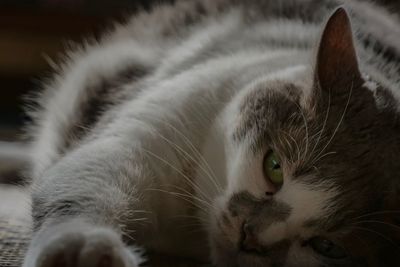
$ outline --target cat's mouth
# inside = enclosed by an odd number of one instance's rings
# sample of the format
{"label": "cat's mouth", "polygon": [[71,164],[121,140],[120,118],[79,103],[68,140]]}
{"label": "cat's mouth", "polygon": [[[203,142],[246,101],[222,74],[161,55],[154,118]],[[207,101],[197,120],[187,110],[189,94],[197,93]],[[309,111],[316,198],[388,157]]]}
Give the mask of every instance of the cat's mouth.
{"label": "cat's mouth", "polygon": [[246,227],[246,221],[242,218],[229,216],[227,220],[227,214],[222,213],[220,217],[216,222],[215,232],[211,237],[213,263],[219,267],[230,267],[253,266],[262,266],[267,267],[269,262],[268,253],[263,246],[259,245]]}
{"label": "cat's mouth", "polygon": [[262,245],[259,241],[251,228],[246,222],[245,220],[241,225],[241,229],[240,238],[238,246],[239,253],[244,254],[251,254],[255,256],[264,257],[268,254],[266,247]]}
{"label": "cat's mouth", "polygon": [[261,266],[266,267],[270,266],[270,262],[269,258],[265,254],[261,254],[253,252],[244,251],[239,249],[231,249],[229,245],[226,246],[219,244],[214,252],[213,262],[216,266],[221,267],[238,267],[257,266]]}

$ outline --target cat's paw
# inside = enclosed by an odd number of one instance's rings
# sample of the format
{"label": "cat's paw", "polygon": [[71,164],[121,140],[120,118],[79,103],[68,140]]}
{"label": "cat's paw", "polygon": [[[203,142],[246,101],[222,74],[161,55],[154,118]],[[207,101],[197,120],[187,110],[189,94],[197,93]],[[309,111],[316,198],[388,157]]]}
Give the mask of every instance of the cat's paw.
{"label": "cat's paw", "polygon": [[118,235],[113,230],[74,223],[69,223],[56,226],[48,231],[41,233],[33,240],[25,260],[23,267],[138,267],[143,260],[138,252],[125,246]]}

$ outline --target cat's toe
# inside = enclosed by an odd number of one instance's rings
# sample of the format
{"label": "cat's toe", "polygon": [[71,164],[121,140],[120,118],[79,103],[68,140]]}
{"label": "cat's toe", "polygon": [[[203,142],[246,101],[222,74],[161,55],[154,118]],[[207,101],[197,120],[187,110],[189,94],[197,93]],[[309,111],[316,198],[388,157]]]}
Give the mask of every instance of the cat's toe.
{"label": "cat's toe", "polygon": [[88,234],[85,244],[80,252],[78,261],[79,263],[78,267],[135,267],[139,265],[141,261],[140,257],[136,254],[123,245],[123,244],[115,234],[111,231],[100,229],[97,230]]}
{"label": "cat's toe", "polygon": [[127,248],[123,243],[118,235],[113,230],[102,228],[90,228],[75,230],[65,230],[61,232],[57,232],[51,231],[52,235],[45,238],[41,238],[35,242],[28,253],[27,258],[23,267],[137,267],[142,260],[139,254],[134,251]]}

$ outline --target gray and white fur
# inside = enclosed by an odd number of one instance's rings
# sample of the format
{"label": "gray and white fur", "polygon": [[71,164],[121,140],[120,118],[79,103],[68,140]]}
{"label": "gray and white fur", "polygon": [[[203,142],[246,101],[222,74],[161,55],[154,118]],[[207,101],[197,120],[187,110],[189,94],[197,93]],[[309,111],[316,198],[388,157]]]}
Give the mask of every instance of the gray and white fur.
{"label": "gray and white fur", "polygon": [[[24,267],[85,266],[137,267],[145,260],[144,251],[188,258],[220,267],[269,266],[398,266],[399,235],[400,145],[399,95],[400,71],[400,30],[398,18],[378,6],[366,1],[266,0],[196,0],[156,6],[152,11],[139,13],[124,25],[117,26],[97,42],[91,41],[69,53],[39,99],[39,106],[32,113],[35,123],[28,131],[33,132],[31,182],[34,236],[24,262]],[[263,171],[264,156],[272,150],[280,157],[284,180],[281,186],[274,185]]]}

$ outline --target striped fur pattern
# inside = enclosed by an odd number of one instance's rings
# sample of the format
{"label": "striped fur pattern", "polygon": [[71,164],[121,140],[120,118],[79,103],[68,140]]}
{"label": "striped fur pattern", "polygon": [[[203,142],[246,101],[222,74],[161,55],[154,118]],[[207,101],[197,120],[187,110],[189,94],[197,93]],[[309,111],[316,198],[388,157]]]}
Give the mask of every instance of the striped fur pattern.
{"label": "striped fur pattern", "polygon": [[[150,11],[138,14],[125,24],[116,26],[99,41],[87,43],[69,52],[39,99],[39,106],[33,109],[32,144],[31,193],[34,234],[23,267],[84,266],[135,267],[145,263],[144,251],[189,258],[201,263],[211,263],[219,267],[268,266],[398,266],[397,249],[400,244],[398,211],[400,128],[398,113],[400,73],[400,31],[398,18],[368,1],[314,0],[194,0],[159,6]],[[263,172],[264,157],[270,150],[279,155],[284,178],[283,186],[277,187]]]}

